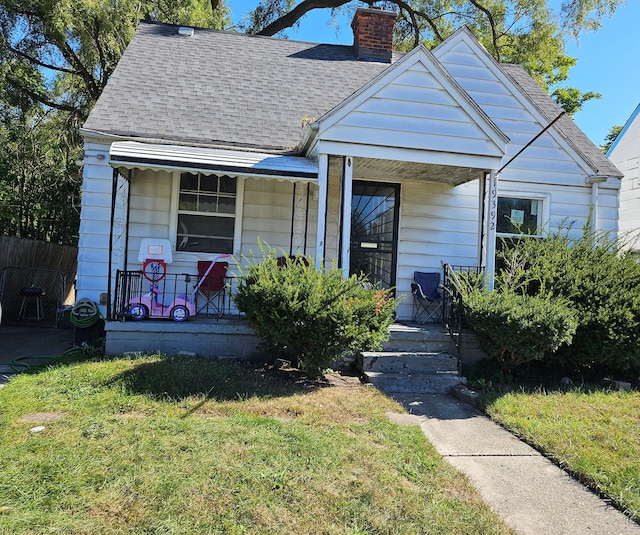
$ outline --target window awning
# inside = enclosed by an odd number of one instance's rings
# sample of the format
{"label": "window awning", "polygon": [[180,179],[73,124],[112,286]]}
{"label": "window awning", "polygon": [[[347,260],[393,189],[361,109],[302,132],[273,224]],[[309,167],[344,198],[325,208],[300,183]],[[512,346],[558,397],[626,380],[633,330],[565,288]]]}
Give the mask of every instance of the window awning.
{"label": "window awning", "polygon": [[174,170],[207,174],[223,174],[233,176],[244,176],[282,180],[309,182],[317,182],[318,167],[317,163],[304,157],[277,155],[265,153],[203,148],[171,145],[151,144],[136,142],[115,142],[111,144],[109,164],[114,167],[133,169]]}

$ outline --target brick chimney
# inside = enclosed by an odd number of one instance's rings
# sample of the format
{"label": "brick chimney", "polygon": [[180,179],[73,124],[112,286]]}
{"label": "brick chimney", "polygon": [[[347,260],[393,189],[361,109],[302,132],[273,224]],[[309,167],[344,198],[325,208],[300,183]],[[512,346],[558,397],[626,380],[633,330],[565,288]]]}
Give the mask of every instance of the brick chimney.
{"label": "brick chimney", "polygon": [[373,61],[391,63],[394,28],[397,17],[395,12],[384,11],[379,8],[358,8],[351,25],[354,35],[354,49],[358,60],[367,61]]}

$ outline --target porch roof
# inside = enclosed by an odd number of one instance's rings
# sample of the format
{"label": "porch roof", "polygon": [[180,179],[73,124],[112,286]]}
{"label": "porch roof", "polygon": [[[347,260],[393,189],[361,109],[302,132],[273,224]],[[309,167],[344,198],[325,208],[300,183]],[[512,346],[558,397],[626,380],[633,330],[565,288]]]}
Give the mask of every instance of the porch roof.
{"label": "porch roof", "polygon": [[207,174],[224,174],[232,176],[245,176],[281,180],[309,182],[317,182],[318,167],[316,162],[303,157],[256,152],[228,150],[175,145],[154,144],[128,141],[111,143],[110,154],[110,166],[131,169],[174,170]]}

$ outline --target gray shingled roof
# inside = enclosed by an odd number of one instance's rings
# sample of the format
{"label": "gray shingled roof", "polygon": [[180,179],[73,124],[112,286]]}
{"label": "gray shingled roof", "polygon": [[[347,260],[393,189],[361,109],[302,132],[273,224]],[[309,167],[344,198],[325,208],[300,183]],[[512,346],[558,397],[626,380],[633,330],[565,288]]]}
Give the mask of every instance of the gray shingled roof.
{"label": "gray shingled roof", "polygon": [[88,130],[129,137],[208,145],[252,147],[268,150],[290,150],[296,147],[302,138],[302,122],[304,117],[319,118],[390,65],[386,63],[356,61],[352,46],[328,45],[201,29],[196,29],[192,38],[178,35],[176,26],[142,22],[84,126]]}
{"label": "gray shingled roof", "polygon": [[[600,175],[612,177],[620,177],[624,176],[616,167],[586,135],[575,123],[572,119],[564,115],[555,123],[554,127],[585,160],[593,170],[595,175]],[[512,81],[522,89],[524,93],[545,117],[551,122],[563,111],[555,102],[526,71],[522,66],[510,64],[499,64],[502,69]]]}
{"label": "gray shingled roof", "polygon": [[[357,61],[352,46],[320,44],[196,28],[192,37],[179,36],[177,26],[142,22],[84,125],[85,130],[137,139],[210,146],[237,147],[286,152],[295,150],[302,138],[304,118],[319,118],[387,68],[387,63]],[[592,167],[594,172],[610,176],[623,176],[617,169],[569,118],[563,117],[554,125]],[[534,105],[551,121],[561,110],[521,66],[501,64],[501,68],[523,91]]]}

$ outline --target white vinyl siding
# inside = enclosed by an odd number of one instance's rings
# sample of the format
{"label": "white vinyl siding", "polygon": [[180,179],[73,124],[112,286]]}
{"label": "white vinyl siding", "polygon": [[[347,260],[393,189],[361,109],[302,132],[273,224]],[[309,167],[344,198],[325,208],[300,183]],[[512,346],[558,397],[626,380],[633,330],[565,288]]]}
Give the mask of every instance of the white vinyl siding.
{"label": "white vinyl siding", "polygon": [[[108,291],[108,259],[111,213],[112,184],[113,170],[108,163],[109,144],[89,141],[85,146],[82,193],[82,206],[80,219],[76,291],[77,297],[86,297],[96,302],[100,302],[100,294]],[[123,207],[122,198],[118,196],[116,217],[121,220]],[[126,192],[126,184],[120,183],[119,192]],[[117,237],[120,229],[115,229]],[[121,241],[119,245],[125,245]],[[115,262],[119,259],[114,257]]]}
{"label": "white vinyl siding", "polygon": [[625,175],[621,182],[620,199],[620,211],[619,216],[621,236],[626,246],[636,251],[640,251],[640,114],[636,111],[632,116],[631,121],[619,135],[623,136],[618,139],[609,156],[611,160],[620,170]]}
{"label": "white vinyl siding", "polygon": [[[543,191],[550,196],[548,206],[548,230],[556,230],[571,223],[574,235],[578,235],[589,221],[592,201],[591,186],[586,180],[591,172],[568,148],[557,133],[551,130],[539,138],[501,172],[498,181],[499,196],[503,191],[538,192]],[[435,51],[436,56],[453,76],[493,121],[510,139],[503,162],[506,163],[547,126],[549,121],[540,119],[529,102],[523,97],[515,93],[515,89],[491,60],[479,54],[462,39],[445,49]],[[616,232],[617,228],[617,179],[610,179],[599,187],[598,212],[599,229]]]}
{"label": "white vinyl siding", "polygon": [[408,182],[401,183],[400,221],[396,286],[398,295],[405,295],[397,311],[398,319],[410,319],[412,314],[412,297],[410,293],[410,285],[413,280],[414,271],[434,271],[442,273],[442,262],[458,265],[471,266],[478,266],[478,181],[456,187],[426,182]]}

